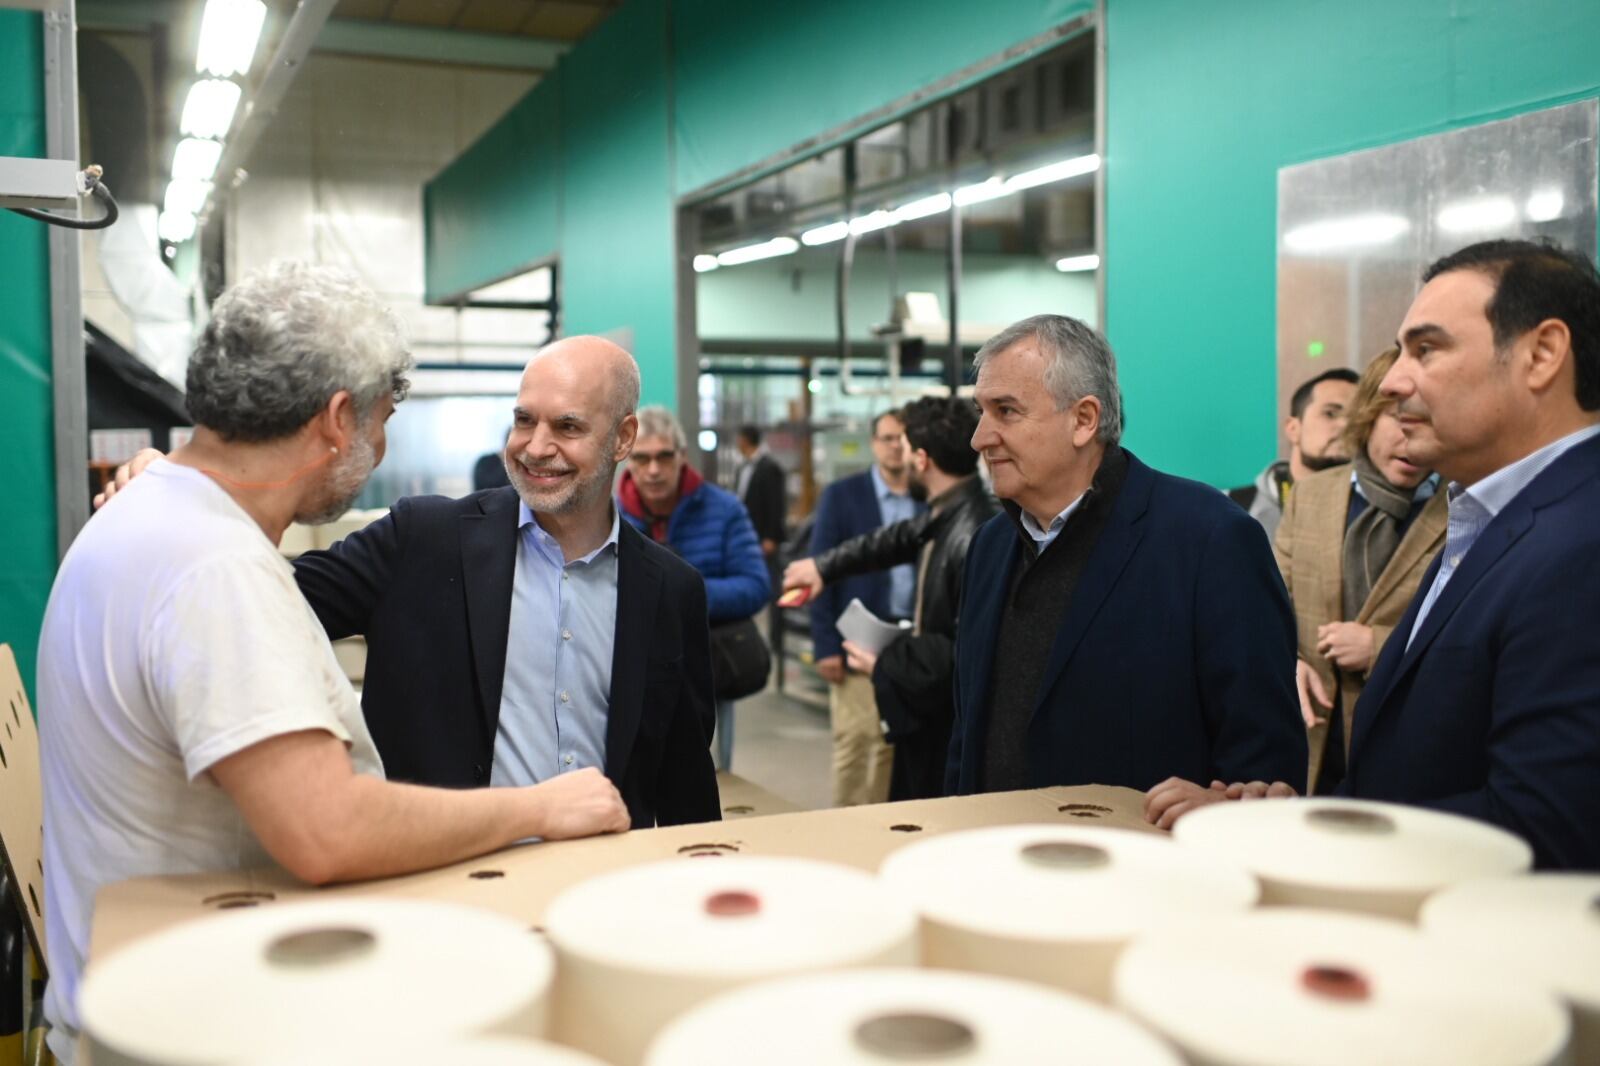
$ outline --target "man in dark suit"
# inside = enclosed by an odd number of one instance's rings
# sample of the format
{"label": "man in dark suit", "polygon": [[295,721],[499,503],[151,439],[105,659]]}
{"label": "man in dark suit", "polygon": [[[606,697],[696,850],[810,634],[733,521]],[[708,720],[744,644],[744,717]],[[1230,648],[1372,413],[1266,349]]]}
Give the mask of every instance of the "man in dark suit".
{"label": "man in dark suit", "polygon": [[600,337],[574,337],[552,344],[533,359],[523,376],[504,460],[512,485],[455,500],[436,497],[403,498],[386,517],[326,550],[301,555],[295,565],[300,587],[332,638],[363,634],[369,644],[363,711],[388,773],[395,779],[455,787],[525,784],[595,765],[621,790],[635,828],[718,819],[718,793],[708,747],[713,718],[705,585],[691,566],[620,521],[611,500],[612,476],[635,442],[640,375],[631,355]]}
{"label": "man in dark suit", "polygon": [[1042,314],[1007,328],[979,350],[976,397],[982,414],[971,444],[985,459],[1006,512],[981,528],[970,546],[957,634],[954,725],[946,783],[948,793],[963,793],[1091,783],[1147,789],[1171,775],[1234,780],[1241,767],[1271,767],[1274,776],[1304,780],[1308,749],[1294,685],[1296,625],[1262,526],[1215,489],[1156,472],[1120,447],[1121,405],[1113,354],[1102,336],[1079,320]]}
{"label": "man in dark suit", "polygon": [[737,494],[749,514],[769,567],[775,567],[778,548],[785,539],[787,504],[784,471],[762,443],[761,430],[749,424],[738,427],[736,445],[744,461],[738,472]]}
{"label": "man in dark suit", "polygon": [[[744,424],[737,429],[736,446],[744,461],[737,472],[736,493],[749,515],[756,532],[772,589],[776,591],[778,584],[779,549],[785,541],[788,509],[786,481],[783,469],[763,444],[761,430],[753,424]],[[782,611],[774,601],[768,607],[768,641],[775,652],[780,650]]]}
{"label": "man in dark suit", "polygon": [[[882,802],[888,797],[893,751],[884,741],[869,677],[846,671],[841,635],[834,624],[853,599],[859,598],[867,609],[886,621],[910,620],[914,611],[915,569],[910,563],[885,571],[851,578],[826,586],[811,604],[811,624],[814,655],[819,675],[830,684],[830,714],[833,736],[833,799],[836,806]],[[926,509],[911,498],[903,425],[897,412],[888,411],[874,419],[872,443],[874,465],[864,472],[841,479],[826,487],[818,504],[810,547],[813,557],[859,535],[920,514]]]}
{"label": "man in dark suit", "polygon": [[[1410,461],[1437,469],[1450,483],[1447,541],[1374,668],[1355,710],[1344,795],[1407,803],[1467,815],[1502,826],[1529,841],[1538,867],[1600,871],[1600,644],[1587,624],[1600,615],[1600,292],[1600,278],[1586,256],[1525,241],[1493,241],[1471,246],[1432,264],[1399,332],[1401,355],[1383,383],[1384,392],[1395,397]],[[1260,782],[1230,790],[1261,794]]]}

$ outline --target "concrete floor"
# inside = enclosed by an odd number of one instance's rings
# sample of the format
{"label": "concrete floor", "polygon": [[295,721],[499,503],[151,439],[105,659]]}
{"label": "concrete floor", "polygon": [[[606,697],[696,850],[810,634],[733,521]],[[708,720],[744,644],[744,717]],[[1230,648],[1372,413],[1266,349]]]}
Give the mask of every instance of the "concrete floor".
{"label": "concrete floor", "polygon": [[786,684],[823,703],[821,707],[778,693],[774,687],[737,703],[731,772],[805,809],[821,809],[831,805],[831,737],[821,682],[809,677],[810,688],[792,673]]}

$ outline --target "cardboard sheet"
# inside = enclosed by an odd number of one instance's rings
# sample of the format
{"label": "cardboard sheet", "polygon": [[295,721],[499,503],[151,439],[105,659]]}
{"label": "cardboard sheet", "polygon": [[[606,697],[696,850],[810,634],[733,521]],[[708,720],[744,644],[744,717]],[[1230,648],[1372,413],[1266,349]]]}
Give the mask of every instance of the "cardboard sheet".
{"label": "cardboard sheet", "polygon": [[40,771],[38,735],[11,646],[0,643],[0,737],[0,851],[17,893],[32,945],[42,966],[45,931],[43,914],[44,898],[42,856],[42,782]]}
{"label": "cardboard sheet", "polygon": [[321,889],[308,888],[281,870],[239,871],[136,879],[106,887],[98,896],[91,942],[91,959],[96,960],[145,935],[223,908],[261,905],[286,899],[359,895],[469,903],[505,914],[528,926],[541,926],[545,908],[561,891],[592,876],[638,864],[683,856],[708,857],[731,853],[818,858],[875,872],[887,855],[910,842],[957,829],[1032,822],[1081,826],[1103,825],[1158,833],[1142,820],[1143,794],[1123,787],[1065,787],[742,818],[721,822],[643,830],[615,836],[518,846],[492,855],[421,874]]}

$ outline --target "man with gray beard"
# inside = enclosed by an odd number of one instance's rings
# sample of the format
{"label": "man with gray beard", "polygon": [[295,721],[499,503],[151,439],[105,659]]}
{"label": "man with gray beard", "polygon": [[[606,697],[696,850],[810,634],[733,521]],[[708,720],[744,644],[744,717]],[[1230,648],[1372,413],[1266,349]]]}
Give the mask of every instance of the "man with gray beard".
{"label": "man with gray beard", "polygon": [[709,746],[713,715],[705,582],[689,564],[619,520],[611,492],[616,467],[632,450],[638,429],[639,370],[629,353],[602,338],[579,335],[541,349],[524,371],[504,457],[511,485],[458,498],[416,497],[399,500],[389,515],[324,551],[305,553],[294,564],[300,587],[332,639],[363,634],[369,649],[362,703],[368,725],[391,777],[446,787],[519,786],[548,781],[592,767],[603,771],[621,791],[634,827],[716,820],[721,812]]}
{"label": "man with gray beard", "polygon": [[352,689],[276,546],[288,524],[335,517],[347,507],[384,453],[386,420],[405,393],[410,358],[391,312],[349,273],[283,263],[247,278],[219,298],[187,370],[187,402],[197,426],[192,441],[127,484],[79,534],[56,575],[41,634],[38,669],[49,987],[50,1048],[63,1063],[72,1063],[77,1037],[76,992],[88,946],[93,901],[99,888],[127,878],[278,864],[304,881],[319,883],[393,875],[460,861],[532,836],[559,838],[625,830],[629,816],[617,791],[597,770],[560,776],[526,788],[464,791],[417,787],[389,779]]}

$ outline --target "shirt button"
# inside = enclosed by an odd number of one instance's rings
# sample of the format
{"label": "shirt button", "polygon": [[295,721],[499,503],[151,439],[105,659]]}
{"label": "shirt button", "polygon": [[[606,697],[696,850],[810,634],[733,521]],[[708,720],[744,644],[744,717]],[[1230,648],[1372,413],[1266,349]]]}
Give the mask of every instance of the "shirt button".
{"label": "shirt button", "polygon": [[567,573],[563,572],[561,576],[561,581],[565,582],[569,580],[569,576]]}
{"label": "shirt button", "polygon": [[573,764],[574,760],[573,755],[569,754],[564,757],[565,764],[569,765]]}
{"label": "shirt button", "polygon": [[1450,557],[1449,562],[1450,566],[1453,568],[1458,566],[1461,560],[1461,555],[1455,555]]}
{"label": "shirt button", "polygon": [[568,640],[569,642],[572,637],[571,631],[568,629],[563,629],[561,634],[563,640]]}
{"label": "shirt button", "polygon": [[560,702],[565,703],[569,703],[570,701],[569,693],[564,690],[559,693]]}

